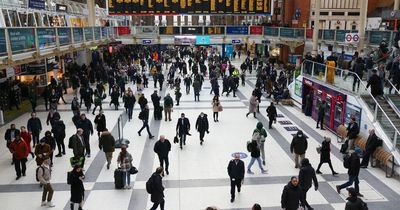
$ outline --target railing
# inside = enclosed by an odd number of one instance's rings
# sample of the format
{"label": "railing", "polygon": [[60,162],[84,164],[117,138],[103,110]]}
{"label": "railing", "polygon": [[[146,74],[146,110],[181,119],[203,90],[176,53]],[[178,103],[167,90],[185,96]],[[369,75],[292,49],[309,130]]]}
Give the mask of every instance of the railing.
{"label": "railing", "polygon": [[[370,107],[373,112],[373,122],[379,121],[386,134],[392,142],[394,151],[396,148],[397,142],[400,132],[396,127],[380,105],[368,90],[365,84],[359,76],[355,73],[350,71],[337,68],[329,66],[330,65],[321,64],[308,60],[304,60],[302,64],[301,71],[303,75],[307,75],[313,78],[327,83],[339,89],[347,91],[352,93],[359,97],[365,95],[370,96],[374,103],[372,108]],[[353,84],[354,84],[360,84],[361,89],[357,87],[357,91],[354,85],[351,85],[349,89],[349,87],[346,80],[349,75],[353,78]],[[381,123],[386,121],[388,124]],[[388,134],[393,133],[393,136]]]}
{"label": "railing", "polygon": [[391,94],[391,90],[395,89],[394,90],[396,94],[397,93],[399,96],[400,94],[400,92],[395,86],[389,79],[386,80],[390,86],[388,89],[387,94]]}

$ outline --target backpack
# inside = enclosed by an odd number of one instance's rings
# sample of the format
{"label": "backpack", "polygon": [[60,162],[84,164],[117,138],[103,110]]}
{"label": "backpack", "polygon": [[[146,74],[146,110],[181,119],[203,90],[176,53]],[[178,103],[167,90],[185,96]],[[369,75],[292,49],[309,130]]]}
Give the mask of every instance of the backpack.
{"label": "backpack", "polygon": [[71,185],[72,181],[72,172],[67,172],[67,184]]}
{"label": "backpack", "polygon": [[75,142],[74,137],[76,134],[72,136],[69,138],[68,148],[73,149],[74,143],[75,143],[74,140]]}
{"label": "backpack", "polygon": [[44,168],[42,166],[38,166],[36,170],[36,181],[39,182],[40,181],[38,175],[38,173],[39,169],[43,170],[43,174],[44,172]]}
{"label": "backpack", "polygon": [[255,131],[252,136],[252,140],[258,141],[261,140],[261,135],[259,131]]}
{"label": "backpack", "polygon": [[252,152],[251,143],[251,141],[247,141],[247,150],[248,152]]}
{"label": "backpack", "polygon": [[343,164],[344,168],[347,168],[347,170],[350,166],[350,155],[346,154],[343,158]]}
{"label": "backpack", "polygon": [[146,189],[147,193],[152,194],[153,190],[154,190],[153,187],[153,174],[148,180],[146,183]]}

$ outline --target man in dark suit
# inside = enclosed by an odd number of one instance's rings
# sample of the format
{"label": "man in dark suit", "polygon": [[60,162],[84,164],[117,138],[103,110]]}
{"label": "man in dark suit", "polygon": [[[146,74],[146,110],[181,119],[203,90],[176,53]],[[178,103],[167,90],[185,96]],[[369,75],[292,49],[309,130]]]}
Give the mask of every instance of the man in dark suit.
{"label": "man in dark suit", "polygon": [[359,133],[359,128],[358,123],[357,123],[355,118],[353,117],[352,117],[347,129],[348,133],[347,132],[348,143],[348,147],[347,151],[352,150],[354,150],[354,141],[357,137]]}
{"label": "man in dark suit", "polygon": [[241,186],[243,183],[244,176],[245,172],[245,168],[244,163],[241,159],[240,161],[240,154],[236,153],[235,156],[235,158],[229,162],[229,164],[227,168],[230,179],[231,187],[231,202],[234,202],[235,198],[235,186],[236,186],[239,193],[241,190]]}
{"label": "man in dark suit", "polygon": [[176,128],[177,134],[180,138],[180,148],[183,149],[182,144],[183,142],[183,145],[186,145],[186,135],[192,135],[189,133],[190,127],[190,123],[188,118],[186,118],[184,112],[183,114],[182,112],[180,120],[179,118],[177,124]]}

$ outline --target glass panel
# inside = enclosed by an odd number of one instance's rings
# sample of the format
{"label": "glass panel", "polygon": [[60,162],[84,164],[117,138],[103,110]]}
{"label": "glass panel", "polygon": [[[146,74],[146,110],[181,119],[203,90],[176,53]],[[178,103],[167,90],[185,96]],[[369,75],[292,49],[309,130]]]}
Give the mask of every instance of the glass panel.
{"label": "glass panel", "polygon": [[85,41],[93,41],[93,28],[91,27],[86,27],[88,28],[84,28],[85,37]]}
{"label": "glass panel", "polygon": [[336,33],[336,41],[341,42],[345,42],[345,34],[351,32],[348,30],[337,30]]}
{"label": "glass panel", "polygon": [[94,32],[95,40],[100,40],[101,38],[101,28],[99,27],[94,27]]}
{"label": "glass panel", "polygon": [[385,40],[387,43],[391,41],[390,39],[391,37],[391,31],[369,31],[369,43],[371,44],[378,45],[382,42],[381,41]]}
{"label": "glass panel", "polygon": [[20,27],[20,25],[18,19],[18,15],[16,11],[9,11],[9,14],[12,25],[12,27]]}
{"label": "glass panel", "polygon": [[83,42],[83,29],[81,28],[73,28],[74,39],[74,43],[79,43]]}
{"label": "glass panel", "polygon": [[333,30],[323,30],[323,39],[326,40],[334,40],[335,35],[335,31]]}
{"label": "glass panel", "polygon": [[5,33],[5,29],[0,29],[0,56],[2,56],[7,55],[6,44]]}
{"label": "glass panel", "polygon": [[21,53],[25,52],[32,51],[35,49],[35,32],[33,28],[10,28],[9,30],[8,28],[9,37],[13,54],[17,53]]}
{"label": "glass panel", "polygon": [[56,46],[56,35],[55,28],[38,28],[37,31],[39,43],[39,48],[42,49],[43,49]]}
{"label": "glass panel", "polygon": [[60,46],[67,45],[72,43],[71,40],[71,32],[70,28],[58,28],[58,34]]}
{"label": "glass panel", "polygon": [[288,28],[280,28],[280,36],[283,37],[291,38],[295,38],[295,33],[294,29]]}
{"label": "glass panel", "polygon": [[8,17],[7,10],[2,9],[4,10],[2,10],[3,14],[6,28],[7,27],[12,27],[11,24],[10,19]]}
{"label": "glass panel", "polygon": [[279,32],[279,28],[264,27],[264,35],[267,36],[278,36]]}

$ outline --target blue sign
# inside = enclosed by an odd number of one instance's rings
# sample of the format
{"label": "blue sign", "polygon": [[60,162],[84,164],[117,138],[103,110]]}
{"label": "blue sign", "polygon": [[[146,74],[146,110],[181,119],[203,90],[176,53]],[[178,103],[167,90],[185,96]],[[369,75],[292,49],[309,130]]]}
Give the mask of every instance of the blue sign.
{"label": "blue sign", "polygon": [[29,0],[29,4],[28,7],[33,9],[37,9],[44,10],[45,8],[45,0]]}
{"label": "blue sign", "polygon": [[249,34],[249,30],[247,26],[241,26],[237,27],[227,27],[227,29],[226,33],[229,34],[243,35],[247,35]]}
{"label": "blue sign", "polygon": [[232,41],[232,44],[241,44],[241,40],[239,39],[232,39],[231,43]]}
{"label": "blue sign", "polygon": [[47,47],[55,46],[56,44],[56,35],[55,28],[39,28],[38,27],[37,32],[39,43],[39,48],[42,49],[46,48]]}
{"label": "blue sign", "polygon": [[83,40],[83,29],[81,28],[73,28],[74,43],[81,43]]}
{"label": "blue sign", "polygon": [[57,29],[59,40],[59,44],[62,46],[67,45],[72,43],[71,36],[71,29],[69,28],[59,28]]}
{"label": "blue sign", "polygon": [[248,157],[249,156],[245,153],[241,152],[234,152],[236,153],[232,153],[231,155],[234,159],[235,157],[235,155],[238,154],[240,155],[240,159],[243,159]]}
{"label": "blue sign", "polygon": [[143,39],[142,41],[143,45],[148,45],[152,44],[152,40],[148,39]]}
{"label": "blue sign", "polygon": [[196,36],[196,45],[209,45],[210,43],[210,36]]}
{"label": "blue sign", "polygon": [[7,54],[6,43],[5,33],[5,29],[0,29],[0,56],[8,55]]}
{"label": "blue sign", "polygon": [[13,53],[21,53],[29,51],[33,51],[36,46],[35,45],[35,32],[33,28],[9,28],[8,31],[11,45],[11,49]]}
{"label": "blue sign", "polygon": [[100,40],[101,38],[101,28],[99,27],[94,27],[94,32],[95,40]]}

